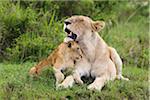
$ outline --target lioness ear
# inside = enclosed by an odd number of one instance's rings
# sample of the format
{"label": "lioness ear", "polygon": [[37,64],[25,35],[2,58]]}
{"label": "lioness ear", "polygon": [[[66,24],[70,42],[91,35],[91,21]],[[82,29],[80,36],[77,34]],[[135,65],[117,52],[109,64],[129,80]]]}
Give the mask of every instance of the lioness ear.
{"label": "lioness ear", "polygon": [[105,22],[103,21],[96,21],[92,23],[93,25],[92,26],[94,31],[98,31],[97,32],[101,30],[105,27]]}

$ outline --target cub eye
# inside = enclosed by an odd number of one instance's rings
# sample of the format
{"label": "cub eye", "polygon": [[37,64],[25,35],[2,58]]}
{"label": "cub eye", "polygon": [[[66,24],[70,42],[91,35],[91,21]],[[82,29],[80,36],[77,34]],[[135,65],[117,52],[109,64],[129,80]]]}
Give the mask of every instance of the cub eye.
{"label": "cub eye", "polygon": [[81,49],[79,48],[78,46],[77,50]]}
{"label": "cub eye", "polygon": [[68,47],[71,48],[71,43],[70,44],[69,42]]}
{"label": "cub eye", "polygon": [[80,57],[76,57],[77,61],[79,58]]}

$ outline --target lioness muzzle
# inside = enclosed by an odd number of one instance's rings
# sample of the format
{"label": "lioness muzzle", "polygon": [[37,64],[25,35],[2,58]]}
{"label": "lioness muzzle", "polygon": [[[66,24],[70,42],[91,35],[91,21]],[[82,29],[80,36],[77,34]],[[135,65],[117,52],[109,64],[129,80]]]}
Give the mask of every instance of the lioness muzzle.
{"label": "lioness muzzle", "polygon": [[[69,29],[65,28],[65,32],[69,33],[68,34],[67,37],[72,38],[70,39],[76,40],[77,36],[77,35],[70,31]],[[70,34],[71,34],[71,35],[70,36]]]}

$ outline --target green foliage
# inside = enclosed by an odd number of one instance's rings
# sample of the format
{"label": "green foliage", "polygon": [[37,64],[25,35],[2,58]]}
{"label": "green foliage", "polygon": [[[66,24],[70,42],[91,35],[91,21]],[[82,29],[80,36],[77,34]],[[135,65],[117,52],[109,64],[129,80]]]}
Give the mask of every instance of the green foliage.
{"label": "green foliage", "polygon": [[[12,60],[17,61],[23,61],[23,62],[27,60],[37,61],[35,60],[40,59],[44,56],[47,55],[51,52],[52,52],[53,49],[56,48],[56,47],[59,43],[63,41],[64,34],[61,31],[63,30],[59,30],[61,26],[62,29],[62,27],[58,22],[56,23],[54,23],[52,28],[47,25],[48,24],[43,25],[44,23],[41,23],[41,28],[43,29],[39,29],[38,33],[26,33],[22,35],[16,39],[16,43],[13,48],[7,48],[7,52],[9,52],[11,60],[10,58],[11,62]],[[40,30],[44,32],[41,34],[39,34]]]}
{"label": "green foliage", "polygon": [[[2,13],[1,20],[4,30],[4,32],[2,29],[1,35],[2,36],[0,42],[1,48],[2,50],[6,50],[8,56],[8,54],[9,54],[8,58],[12,61],[17,61],[34,60],[41,57],[42,55],[46,55],[57,45],[63,40],[63,35],[65,35],[61,32],[63,31],[61,22],[59,21],[56,22],[55,15],[55,11],[50,13],[49,12],[49,11],[44,12],[44,11],[37,12],[31,8],[29,8],[29,7],[25,9],[22,8],[21,9],[19,4],[13,5],[15,4],[7,4],[11,6],[8,8],[2,9]],[[11,12],[8,12],[12,9],[15,9]],[[8,13],[8,17],[7,15]]]}
{"label": "green foliage", "polygon": [[100,33],[100,34],[109,45],[114,47],[117,50],[121,57],[125,65],[125,66],[129,64],[133,64],[135,66],[142,68],[147,68],[148,70],[149,60],[149,55],[148,50],[149,52],[149,46],[147,45],[149,42],[148,35],[147,37],[148,31],[147,20],[142,18],[135,22],[121,23],[117,23],[117,24],[114,28],[110,28],[106,26],[105,30]]}
{"label": "green foliage", "polygon": [[6,47],[10,47],[11,44],[14,43],[13,39],[18,37],[20,35],[24,33],[25,28],[26,18],[25,18],[23,10],[18,7],[20,6],[11,5],[8,3],[4,4],[3,2],[1,5],[2,6],[0,12],[0,25],[2,25],[5,31],[1,31],[1,39],[0,41],[1,49],[5,49]]}
{"label": "green foliage", "polygon": [[[12,0],[8,1],[0,1],[0,62],[4,61],[16,63],[27,62],[20,64],[5,64],[7,63],[0,64],[0,99],[65,99],[72,99],[111,100],[120,100],[124,99],[139,100],[148,100],[148,72],[147,70],[149,66],[149,44],[148,29],[149,23],[148,19],[149,13],[149,1],[143,1],[130,0],[122,1],[113,0],[105,1],[102,0],[98,1],[91,0],[69,1],[58,1],[54,0],[46,1],[28,0],[30,1],[22,0]],[[65,34],[63,31],[63,20],[72,15],[83,15],[91,17],[94,20],[104,20],[106,24],[106,28],[99,33],[102,37],[108,44],[116,49],[120,55],[123,61],[124,65],[123,73],[126,73],[123,75],[127,77],[131,80],[129,82],[123,81],[118,81],[110,82],[103,88],[102,92],[90,91],[86,88],[88,84],[92,82],[92,80],[83,80],[87,83],[81,86],[75,85],[74,88],[55,91],[55,81],[52,69],[51,68],[43,71],[43,73],[38,77],[34,77],[32,78],[28,76],[28,70],[36,63],[30,63],[26,61],[31,61],[31,62],[40,60],[45,57],[50,53],[64,40]],[[70,75],[70,70],[65,73]]]}
{"label": "green foliage", "polygon": [[103,20],[106,22],[106,26],[104,30],[100,34],[109,45],[116,48],[118,52],[123,60],[125,65],[132,64],[141,68],[148,68],[148,36],[147,38],[148,30],[148,2],[144,2],[140,1],[139,2],[133,1],[96,1],[90,0],[70,1],[53,1],[55,0],[47,1],[36,1],[34,0],[30,1],[26,1],[23,0],[19,1],[0,1],[0,61],[5,60],[13,62],[38,61],[49,54],[59,43],[63,41],[65,34],[63,31],[63,21],[66,17],[74,15],[85,15],[90,17],[94,20]]}
{"label": "green foliage", "polygon": [[147,100],[148,98],[148,71],[144,69],[138,68],[134,66],[129,66],[123,69],[123,72],[124,76],[129,77],[130,81],[124,81],[116,80],[112,82],[111,81],[103,88],[101,92],[95,91],[91,91],[87,89],[88,84],[86,83],[83,85],[74,85],[74,87],[68,89],[58,90],[55,89],[55,81],[54,74],[52,70],[52,68],[45,69],[38,77],[30,77],[28,76],[28,72],[31,67],[35,65],[35,63],[31,63],[27,62],[29,63],[19,64],[0,64],[0,99],[49,99],[76,99],[85,99],[98,100],[96,99],[105,100],[119,100],[123,99],[140,100]]}

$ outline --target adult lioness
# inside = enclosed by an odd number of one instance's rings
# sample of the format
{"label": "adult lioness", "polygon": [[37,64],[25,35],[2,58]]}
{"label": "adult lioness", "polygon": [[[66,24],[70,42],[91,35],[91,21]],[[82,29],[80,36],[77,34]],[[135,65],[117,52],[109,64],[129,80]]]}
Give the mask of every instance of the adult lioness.
{"label": "adult lioness", "polygon": [[[79,46],[76,42],[72,41],[67,43],[64,42],[59,45],[48,57],[48,58],[41,61],[35,66],[31,68],[29,72],[31,76],[32,75],[35,74],[39,74],[41,70],[45,67],[49,65],[52,66],[53,66],[53,68],[55,72],[56,82],[56,86],[58,86],[64,79],[64,74],[60,71],[63,70],[64,70],[68,68],[74,68],[76,63],[77,62],[81,60],[82,59],[82,55],[83,55],[81,50]],[[66,77],[66,80],[70,79],[69,84],[67,87],[68,87],[73,84],[74,80],[73,76],[70,76]],[[63,84],[65,85],[65,81]]]}
{"label": "adult lioness", "polygon": [[103,39],[99,36],[98,31],[102,30],[104,28],[105,24],[103,21],[94,21],[89,18],[90,17],[80,16],[73,16],[65,20],[65,24],[64,29],[67,34],[67,38],[66,36],[65,40],[66,41],[74,40],[79,42],[78,43],[86,56],[87,60],[88,59],[92,66],[91,69],[91,76],[96,77],[93,83],[88,86],[88,89],[92,90],[96,89],[97,90],[101,90],[101,89],[105,84],[108,80],[114,80],[115,78],[120,79],[128,80],[128,78],[124,78],[122,75],[122,62],[118,54],[114,48],[108,46]]}

